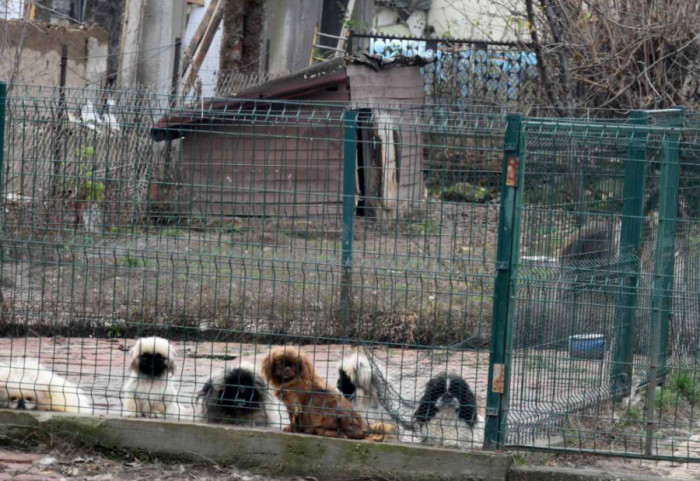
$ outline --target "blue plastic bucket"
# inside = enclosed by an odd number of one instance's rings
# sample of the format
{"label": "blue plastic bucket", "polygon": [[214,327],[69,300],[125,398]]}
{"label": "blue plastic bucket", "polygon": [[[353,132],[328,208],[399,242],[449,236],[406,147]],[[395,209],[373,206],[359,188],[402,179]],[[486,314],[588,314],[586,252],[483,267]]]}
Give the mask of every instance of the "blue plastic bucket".
{"label": "blue plastic bucket", "polygon": [[571,358],[594,359],[603,359],[605,354],[605,336],[602,334],[581,334],[577,335],[569,336],[569,354]]}

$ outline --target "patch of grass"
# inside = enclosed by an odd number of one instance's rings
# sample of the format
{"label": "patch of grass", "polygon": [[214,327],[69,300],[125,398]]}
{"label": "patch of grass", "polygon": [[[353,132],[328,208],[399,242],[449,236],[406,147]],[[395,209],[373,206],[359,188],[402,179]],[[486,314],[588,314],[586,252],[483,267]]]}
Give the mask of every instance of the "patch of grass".
{"label": "patch of grass", "polygon": [[480,203],[488,202],[491,197],[489,190],[487,188],[465,182],[458,182],[449,187],[445,188],[441,193],[442,200],[459,202]]}
{"label": "patch of grass", "polygon": [[440,224],[429,218],[419,223],[411,223],[409,226],[409,230],[414,233],[425,234],[437,234],[440,230]]}
{"label": "patch of grass", "polygon": [[140,257],[129,255],[127,255],[121,259],[121,265],[125,267],[132,268],[146,267],[148,265],[148,261]]}
{"label": "patch of grass", "polygon": [[620,427],[627,430],[641,427],[641,423],[644,418],[644,413],[642,407],[632,406],[624,413],[624,415],[621,420]]}
{"label": "patch of grass", "polygon": [[642,419],[643,415],[642,409],[639,407],[630,407],[628,411],[627,412],[627,418],[631,420],[638,421]]}
{"label": "patch of grass", "polygon": [[683,394],[690,392],[692,389],[694,382],[693,378],[688,373],[680,372],[672,375],[671,380],[671,386],[675,389]]}
{"label": "patch of grass", "polygon": [[662,411],[668,411],[678,406],[680,399],[679,392],[672,386],[658,390],[655,395],[654,404],[656,409]]}
{"label": "patch of grass", "polygon": [[687,372],[676,372],[671,377],[671,388],[678,392],[682,397],[690,403],[693,404],[700,402],[700,379]]}
{"label": "patch of grass", "polygon": [[161,236],[164,237],[168,237],[175,238],[179,237],[179,230],[174,228],[165,228],[161,230]]}
{"label": "patch of grass", "polygon": [[129,235],[136,233],[136,230],[132,228],[128,227],[118,226],[115,225],[110,227],[110,232],[114,234]]}

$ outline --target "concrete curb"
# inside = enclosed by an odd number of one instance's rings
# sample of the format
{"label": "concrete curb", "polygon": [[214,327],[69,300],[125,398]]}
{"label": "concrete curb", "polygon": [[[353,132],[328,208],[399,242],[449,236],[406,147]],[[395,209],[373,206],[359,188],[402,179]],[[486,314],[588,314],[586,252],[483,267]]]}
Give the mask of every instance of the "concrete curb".
{"label": "concrete curb", "polygon": [[185,459],[199,461],[206,460],[272,474],[313,476],[320,480],[332,480],[376,478],[418,481],[427,480],[502,481],[506,479],[512,461],[509,455],[480,452],[470,452],[397,444],[377,444],[261,430],[130,418],[93,417],[42,412],[0,411],[0,442],[19,439],[41,441],[51,445],[70,442],[86,446],[144,452],[167,458]]}
{"label": "concrete curb", "polygon": [[568,468],[537,466],[513,466],[511,455],[474,451],[463,451],[399,444],[379,444],[285,433],[274,431],[145,419],[83,416],[49,412],[0,410],[0,443],[10,444],[19,440],[45,443],[50,446],[71,443],[89,447],[142,453],[182,461],[208,461],[269,474],[312,476],[320,480],[399,479],[403,481],[441,480],[480,481],[661,481],[659,477],[627,473],[617,473],[587,468]]}
{"label": "concrete curb", "polygon": [[570,468],[529,466],[513,466],[509,471],[506,481],[662,481],[674,481],[675,478],[662,478],[655,476],[651,476],[629,473],[610,472],[596,469],[584,468]]}

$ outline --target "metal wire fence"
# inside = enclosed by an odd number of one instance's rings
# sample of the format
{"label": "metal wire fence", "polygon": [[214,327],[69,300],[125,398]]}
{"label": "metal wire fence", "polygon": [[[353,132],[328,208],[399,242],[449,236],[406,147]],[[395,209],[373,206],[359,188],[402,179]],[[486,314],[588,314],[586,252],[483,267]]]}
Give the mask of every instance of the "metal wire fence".
{"label": "metal wire fence", "polygon": [[320,435],[476,447],[516,447],[603,452],[669,459],[699,460],[695,422],[699,288],[698,272],[700,124],[696,113],[679,111],[581,114],[571,119],[510,115],[502,108],[434,104],[401,108],[379,103],[351,104],[221,99],[203,106],[181,107],[170,98],[123,92],[36,89],[14,86],[5,106],[0,283],[0,406],[172,418],[188,421],[262,425]]}
{"label": "metal wire fence", "polygon": [[520,205],[516,206],[520,250],[514,275],[510,398],[506,444],[552,449],[614,453],[663,459],[697,459],[698,445],[695,424],[697,293],[697,201],[691,198],[698,188],[696,130],[682,110],[636,112],[625,122],[524,119],[521,132],[524,186]]}
{"label": "metal wire fence", "polygon": [[[482,444],[487,346],[489,337],[501,159],[505,116],[500,110],[438,106],[401,109],[376,105],[348,105],[224,100],[206,110],[195,108],[170,109],[166,98],[98,95],[88,91],[41,91],[15,86],[6,104],[6,151],[3,168],[2,362],[36,359],[86,394],[92,413],[133,415],[151,411],[185,420],[241,421],[230,413],[239,407],[223,393],[242,365],[267,389],[270,377],[262,377],[261,366],[268,350],[280,345],[303,346],[316,372],[331,386],[339,385],[341,360],[356,346],[363,355],[356,368],[344,364],[358,391],[351,395],[357,412],[369,412],[366,422],[384,420],[401,440],[465,446]],[[145,382],[139,359],[143,352],[161,354],[161,360],[150,360],[150,376],[161,363],[167,368],[158,386]],[[444,395],[469,411],[434,423],[436,401]],[[132,340],[149,336],[167,338],[169,342],[151,339],[135,345]],[[372,372],[370,385],[359,379],[359,372]],[[281,428],[287,424],[278,418],[265,418]],[[19,375],[39,369],[19,365]],[[259,400],[261,406],[278,398],[270,395]],[[452,381],[441,374],[456,373]]]}

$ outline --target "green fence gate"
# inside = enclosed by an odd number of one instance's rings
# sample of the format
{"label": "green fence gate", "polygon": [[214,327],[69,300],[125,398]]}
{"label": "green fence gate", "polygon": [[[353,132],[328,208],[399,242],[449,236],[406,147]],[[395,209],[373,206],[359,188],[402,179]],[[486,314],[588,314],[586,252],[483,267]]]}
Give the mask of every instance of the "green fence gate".
{"label": "green fence gate", "polygon": [[493,447],[511,446],[546,449],[605,452],[663,459],[699,460],[700,441],[694,421],[700,389],[697,354],[682,345],[697,306],[697,273],[688,270],[698,252],[696,202],[687,195],[698,188],[694,138],[681,108],[662,111],[632,112],[627,119],[591,121],[509,117],[505,146],[488,399],[486,445]]}

